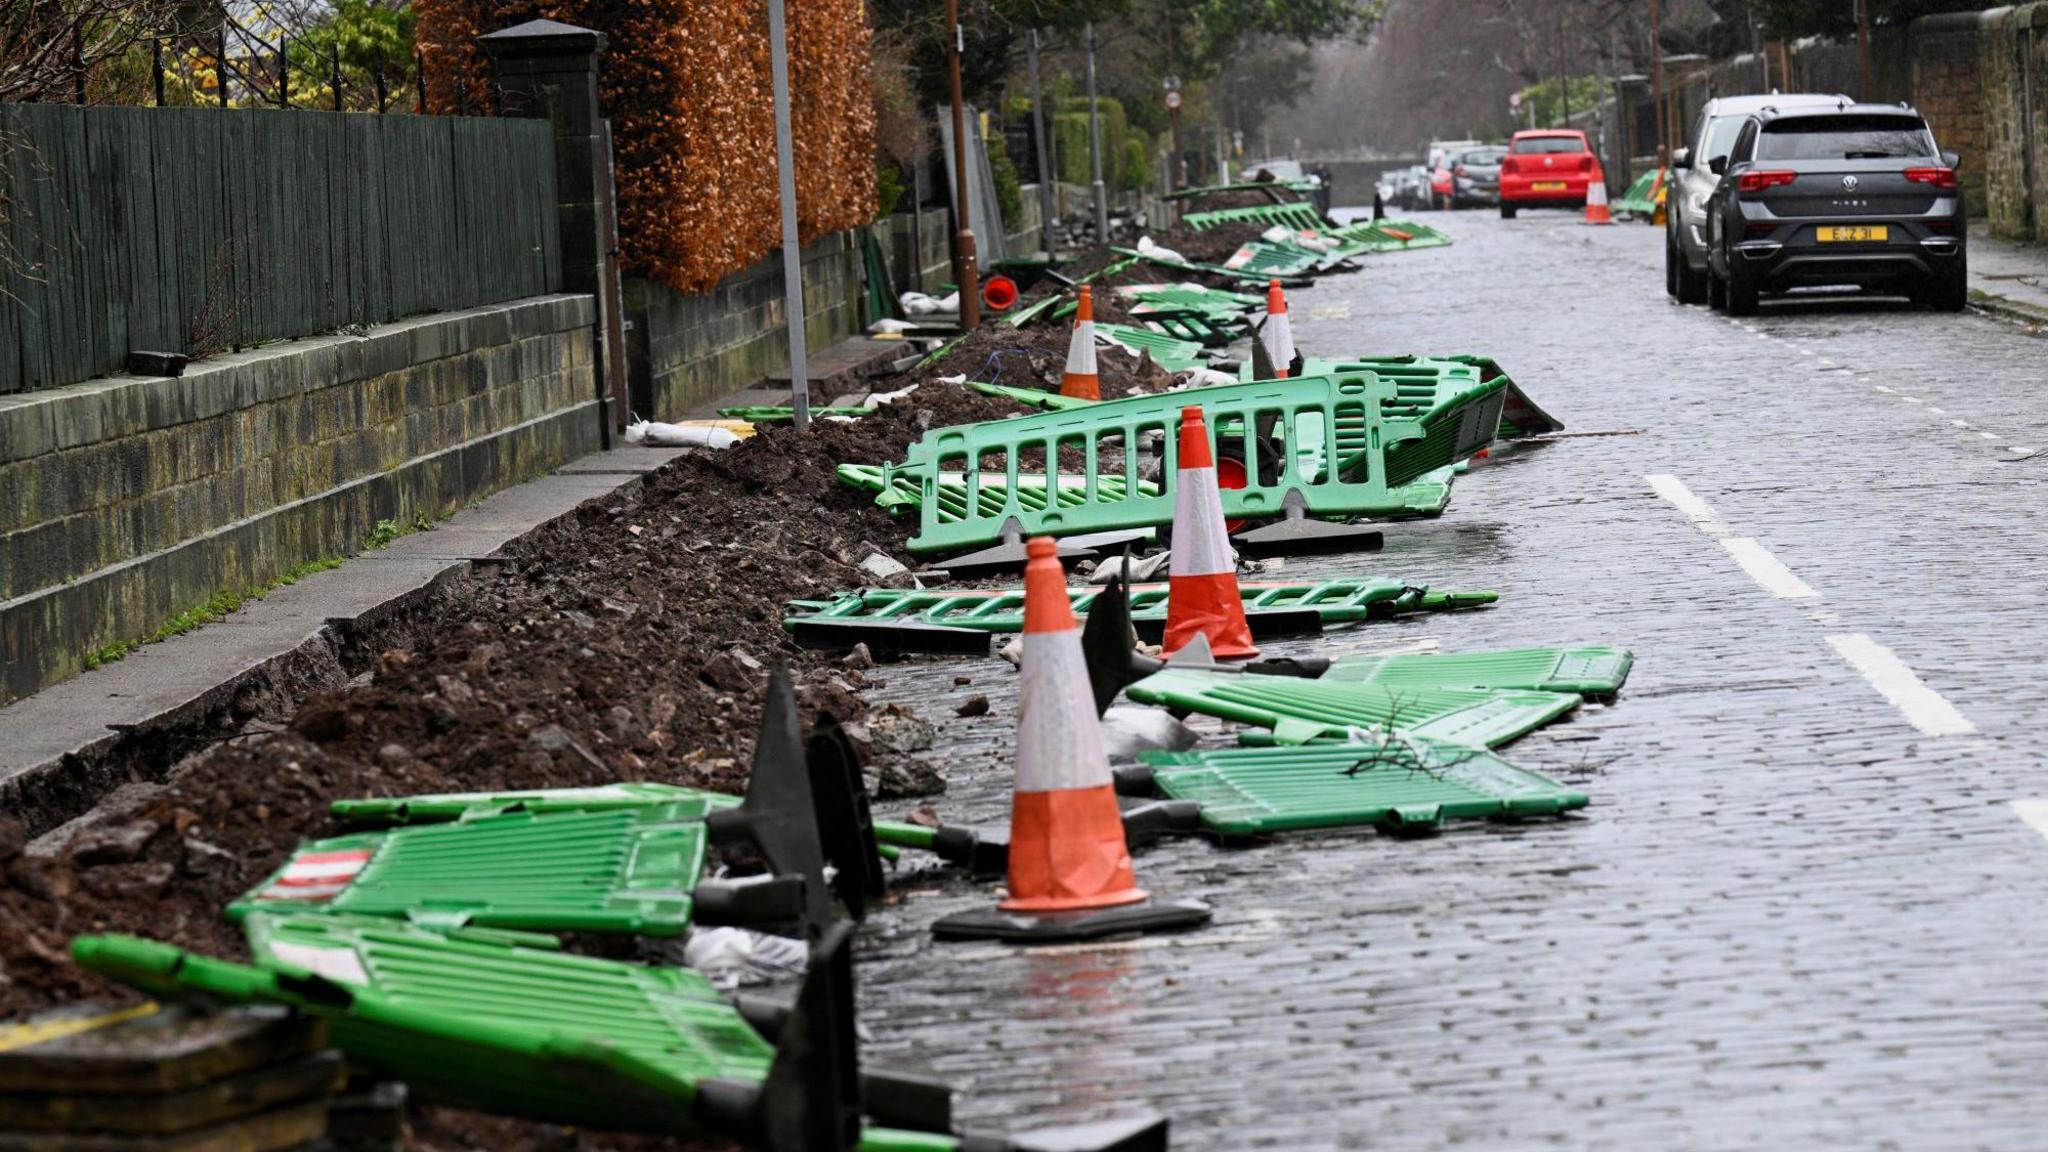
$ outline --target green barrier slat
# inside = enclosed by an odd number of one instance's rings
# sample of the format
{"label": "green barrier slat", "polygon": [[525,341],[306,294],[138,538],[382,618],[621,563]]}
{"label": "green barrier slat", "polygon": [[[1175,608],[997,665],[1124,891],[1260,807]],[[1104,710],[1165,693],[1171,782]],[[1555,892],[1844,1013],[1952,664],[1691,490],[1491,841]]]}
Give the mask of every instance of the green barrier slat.
{"label": "green barrier slat", "polygon": [[1620,196],[1614,200],[1613,207],[1616,212],[1623,212],[1644,216],[1652,215],[1656,207],[1656,190],[1659,170],[1653,168],[1638,176]]}
{"label": "green barrier slat", "polygon": [[1446,820],[1550,816],[1585,807],[1589,798],[1539,774],[1523,770],[1483,749],[1414,737],[1397,737],[1382,744],[1316,744],[1297,747],[1138,753],[1141,762],[1152,769],[1154,787],[1167,798],[1200,802],[1202,824],[1225,835],[1253,836],[1277,832],[1364,826],[1432,827]]}
{"label": "green barrier slat", "polygon": [[[329,1037],[355,1061],[461,1106],[579,1127],[693,1133],[691,1110],[698,1082],[711,1078],[760,1081],[774,1051],[700,975],[688,969],[644,967],[334,916],[252,917],[247,925],[258,966],[235,964],[128,937],[83,938],[73,946],[81,964],[154,994],[204,994],[232,1003],[280,1003],[329,1020]],[[328,994],[298,978],[310,972],[348,993]]]}
{"label": "green barrier slat", "polygon": [[1166,200],[1173,201],[1218,193],[1246,191],[1267,191],[1277,189],[1306,194],[1314,192],[1319,185],[1308,181],[1270,181],[1266,182],[1245,182],[1180,189],[1167,195]]}
{"label": "green barrier slat", "polygon": [[1047,297],[1015,311],[1004,318],[1004,322],[1014,328],[1020,328],[1049,313],[1061,302],[1062,297],[1056,295]]}
{"label": "green barrier slat", "polygon": [[329,807],[335,815],[353,824],[420,824],[512,812],[548,813],[632,809],[668,805],[683,819],[702,819],[709,811],[739,806],[741,797],[657,783],[621,783],[596,787],[498,792],[453,793],[336,801]]}
{"label": "green barrier slat", "polygon": [[1191,284],[1127,285],[1116,290],[1120,296],[1146,305],[1169,306],[1219,313],[1246,313],[1263,309],[1267,301],[1257,294],[1233,292]]}
{"label": "green barrier slat", "polygon": [[[795,409],[788,406],[738,406],[718,410],[718,415],[723,418],[746,421],[752,423],[771,423],[794,422]],[[815,407],[810,410],[812,418],[841,417],[857,418],[867,415],[871,410],[861,407],[837,406],[833,407]]]}
{"label": "green barrier slat", "polygon": [[1255,240],[1240,247],[1222,266],[1227,269],[1260,277],[1291,278],[1316,270],[1327,255],[1292,245],[1281,245]]}
{"label": "green barrier slat", "polygon": [[[1441,372],[1427,385],[1435,407],[1402,400],[1404,367],[1366,366],[1358,370],[1109,400],[1077,409],[927,431],[903,462],[883,468],[880,502],[896,502],[899,483],[919,489],[920,530],[910,543],[915,552],[941,552],[995,543],[1012,521],[1026,534],[1066,535],[1157,526],[1171,521],[1180,408],[1197,403],[1204,409],[1221,456],[1259,458],[1260,444],[1247,444],[1249,428],[1260,427],[1285,460],[1293,447],[1335,434],[1340,466],[1308,475],[1288,468],[1221,493],[1228,519],[1275,517],[1294,493],[1308,515],[1321,518],[1410,515],[1410,501],[1394,491],[1489,444],[1497,426],[1506,380],[1485,380],[1470,365],[1449,385]],[[1031,484],[984,485],[981,471],[967,476],[973,495],[946,501],[941,476],[961,474],[967,460],[979,461],[990,475],[1036,477],[1043,493],[1043,474],[1016,464],[1028,449],[1046,459],[1055,444],[1082,452],[1087,470],[1078,487],[1061,486],[1057,511],[1027,497]],[[1139,445],[1148,433],[1159,432],[1162,482],[1158,492],[1127,493],[1101,484],[1098,452],[1106,445]]]}
{"label": "green barrier slat", "polygon": [[1012,399],[1028,406],[1051,411],[1066,410],[1097,402],[1086,398],[1065,396],[1060,393],[1019,386],[1013,386],[975,381],[967,381],[966,387],[985,394]]}
{"label": "green barrier slat", "polygon": [[[839,479],[850,486],[878,493],[877,504],[893,511],[921,505],[924,491],[901,475],[890,481],[881,467],[843,464],[835,471]],[[936,491],[941,507],[948,516],[963,516],[967,506],[967,486],[964,474],[950,473],[940,476]],[[992,514],[1005,506],[1010,494],[1006,477],[985,473],[980,479],[977,492],[982,514]],[[1020,476],[1016,504],[1035,512],[1044,512],[1047,506],[1045,476]],[[1061,473],[1057,497],[1062,507],[1079,507],[1086,499],[1085,477]],[[1122,498],[1127,481],[1119,476],[1098,477],[1098,492],[1108,498]],[[1157,495],[1158,485],[1148,481],[1138,482],[1139,495]]]}
{"label": "green barrier slat", "polygon": [[1098,336],[1122,347],[1133,353],[1148,352],[1156,363],[1171,373],[1198,366],[1202,363],[1202,346],[1197,342],[1181,340],[1165,334],[1138,327],[1107,323],[1097,323],[1094,328]]}
{"label": "green barrier slat", "polygon": [[1391,688],[1435,686],[1489,689],[1522,689],[1577,693],[1592,696],[1612,696],[1620,690],[1632,667],[1632,655],[1628,650],[1608,647],[1531,648],[1459,653],[1418,653],[1371,657],[1345,657],[1334,663],[1322,679],[1327,682],[1369,683]]}
{"label": "green barrier slat", "polygon": [[1520,387],[1510,384],[1504,403],[1498,438],[1506,441],[1561,431],[1565,428],[1564,423],[1538,406]]}
{"label": "green barrier slat", "polygon": [[1280,225],[1295,230],[1323,230],[1331,227],[1311,203],[1297,203],[1261,205],[1186,214],[1181,218],[1184,224],[1199,232],[1230,223],[1254,223],[1267,226]]}
{"label": "green barrier slat", "polygon": [[877,839],[882,845],[909,848],[930,849],[936,840],[937,830],[926,826],[904,822],[876,820],[873,824]]}
{"label": "green barrier slat", "polygon": [[1273,276],[1263,272],[1227,267],[1222,265],[1188,261],[1175,261],[1141,253],[1133,249],[1113,248],[1112,251],[1137,258],[1158,267],[1184,272],[1198,272],[1221,277],[1255,282],[1262,285]]}
{"label": "green barrier slat", "polygon": [[581,931],[678,937],[689,929],[695,888],[707,854],[704,802],[692,800],[680,804],[542,813],[520,812],[327,839],[303,844],[279,870],[227,910],[237,920],[256,912],[302,909],[416,920],[424,923],[550,932]]}
{"label": "green barrier slat", "polygon": [[1498,747],[1575,709],[1581,701],[1576,694],[1432,687],[1388,688],[1370,684],[1329,683],[1280,677],[1212,673],[1169,668],[1128,687],[1125,693],[1136,702],[1186,709],[1272,730],[1273,739],[1283,745],[1346,739],[1354,729],[1389,728],[1413,735],[1475,746]]}
{"label": "green barrier slat", "polygon": [[1379,221],[1363,221],[1332,230],[1328,235],[1349,246],[1355,245],[1366,251],[1383,252],[1446,246],[1452,242],[1449,237],[1434,228],[1411,221],[1388,219]]}

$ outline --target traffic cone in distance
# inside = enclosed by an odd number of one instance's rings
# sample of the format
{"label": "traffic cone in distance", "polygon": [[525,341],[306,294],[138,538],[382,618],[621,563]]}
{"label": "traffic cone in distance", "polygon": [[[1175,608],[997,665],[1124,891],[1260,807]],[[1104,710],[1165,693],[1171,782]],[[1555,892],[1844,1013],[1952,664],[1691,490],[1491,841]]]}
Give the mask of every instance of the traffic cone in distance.
{"label": "traffic cone in distance", "polygon": [[1079,300],[1061,387],[1061,395],[1091,400],[1101,399],[1096,352],[1091,288],[1087,284],[1079,287]]}
{"label": "traffic cone in distance", "polygon": [[1169,657],[1198,636],[1205,636],[1217,660],[1244,660],[1258,657],[1244,612],[1221,502],[1216,469],[1203,411],[1199,406],[1184,407],[1179,434],[1168,609],[1162,652]]}
{"label": "traffic cone in distance", "polygon": [[1275,379],[1287,379],[1289,365],[1296,358],[1285,297],[1279,279],[1269,280],[1267,318],[1262,331],[1262,338],[1275,368]]}
{"label": "traffic cone in distance", "polygon": [[1584,223],[1590,225],[1606,225],[1614,223],[1610,211],[1603,173],[1597,166],[1587,186]]}
{"label": "traffic cone in distance", "polygon": [[936,936],[1036,942],[1082,939],[1139,931],[1187,927],[1206,922],[1211,911],[1199,902],[1154,902],[1137,886],[1077,626],[1053,539],[1039,536],[1028,543],[1016,774],[1008,853],[1008,897],[995,908],[949,916],[933,925]]}

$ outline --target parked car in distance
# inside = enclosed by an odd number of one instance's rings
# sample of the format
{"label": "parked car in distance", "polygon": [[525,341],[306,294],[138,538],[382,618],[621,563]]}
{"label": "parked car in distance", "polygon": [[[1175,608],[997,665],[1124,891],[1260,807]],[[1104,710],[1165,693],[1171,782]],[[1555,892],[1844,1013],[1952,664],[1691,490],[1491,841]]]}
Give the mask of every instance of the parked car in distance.
{"label": "parked car in distance", "polygon": [[1708,252],[1706,244],[1706,205],[1720,179],[1709,167],[1714,159],[1725,159],[1741,127],[1750,115],[1769,110],[1785,112],[1816,108],[1839,108],[1853,103],[1847,97],[1796,93],[1774,93],[1767,95],[1717,97],[1706,102],[1684,144],[1672,153],[1668,178],[1666,266],[1667,292],[1684,304],[1704,305],[1708,302]]}
{"label": "parked car in distance", "polygon": [[1513,219],[1521,208],[1584,207],[1588,186],[1599,170],[1584,131],[1565,129],[1546,129],[1518,131],[1511,139],[1499,173],[1499,202],[1501,218]]}
{"label": "parked car in distance", "polygon": [[1430,143],[1426,167],[1429,178],[1430,207],[1450,208],[1455,187],[1452,166],[1456,157],[1468,149],[1481,146],[1482,142],[1475,140],[1456,140],[1452,141],[1434,141]]}
{"label": "parked car in distance", "polygon": [[1429,207],[1429,182],[1427,170],[1423,166],[1417,165],[1394,170],[1388,173],[1385,179],[1388,188],[1386,199],[1389,207],[1404,211],[1415,211]]}
{"label": "parked car in distance", "polygon": [[1452,198],[1454,207],[1484,207],[1496,205],[1499,201],[1500,166],[1508,151],[1503,146],[1488,146],[1469,150],[1458,155],[1452,166],[1453,185]]}
{"label": "parked car in distance", "polygon": [[1746,117],[1726,157],[1709,162],[1719,181],[1708,204],[1709,303],[1739,317],[1756,313],[1760,295],[1804,287],[1851,285],[1864,290],[1903,294],[1938,310],[1960,310],[1967,304],[1967,232],[1955,152],[1942,152],[1921,114],[1904,105],[1849,104],[1831,108],[1760,112]]}

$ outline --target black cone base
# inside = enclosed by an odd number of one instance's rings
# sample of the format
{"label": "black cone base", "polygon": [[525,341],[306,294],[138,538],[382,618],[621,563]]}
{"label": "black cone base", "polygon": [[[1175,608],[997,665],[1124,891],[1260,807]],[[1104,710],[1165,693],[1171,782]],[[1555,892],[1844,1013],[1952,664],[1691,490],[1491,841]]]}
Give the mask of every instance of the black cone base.
{"label": "black cone base", "polygon": [[1166,901],[1148,899],[1143,902],[1096,910],[1038,914],[1005,912],[995,907],[942,918],[932,926],[937,940],[994,940],[1011,943],[1038,944],[1093,940],[1139,933],[1180,930],[1205,925],[1213,915],[1210,906],[1194,900]]}

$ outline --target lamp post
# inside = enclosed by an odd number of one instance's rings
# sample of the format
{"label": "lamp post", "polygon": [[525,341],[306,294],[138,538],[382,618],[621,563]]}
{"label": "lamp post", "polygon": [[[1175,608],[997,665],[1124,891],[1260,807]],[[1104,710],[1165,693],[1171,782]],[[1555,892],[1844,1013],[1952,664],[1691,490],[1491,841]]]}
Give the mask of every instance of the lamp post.
{"label": "lamp post", "polygon": [[1095,38],[1091,20],[1085,26],[1087,61],[1087,88],[1089,104],[1089,122],[1093,207],[1096,243],[1105,247],[1109,244],[1106,189],[1103,181],[1100,130],[1096,85]]}
{"label": "lamp post", "polygon": [[784,0],[769,0],[771,67],[781,210],[781,233],[788,347],[792,385],[794,426],[798,432],[808,431],[810,423],[806,320],[803,291],[795,185]]}
{"label": "lamp post", "polygon": [[1871,71],[1869,37],[1869,0],[1856,0],[1855,4],[1859,58],[1859,99],[1866,103],[1871,102]]}
{"label": "lamp post", "polygon": [[1661,45],[1659,26],[1659,0],[1649,0],[1651,47],[1653,74],[1653,105],[1657,121],[1657,164],[1661,168],[1668,164],[1666,94],[1664,88]]}
{"label": "lamp post", "polygon": [[1033,147],[1039,183],[1042,246],[1049,259],[1055,255],[1054,226],[1057,216],[1054,204],[1054,175],[1050,167],[1046,137],[1047,125],[1044,114],[1039,65],[1039,33],[1035,27],[1029,32],[1028,49],[1029,80],[1032,104]]}
{"label": "lamp post", "polygon": [[971,330],[979,326],[979,277],[976,265],[976,249],[968,198],[968,168],[961,72],[961,57],[964,50],[964,33],[960,24],[958,0],[947,0],[947,18],[952,31],[952,40],[949,55],[954,148],[956,233],[955,238],[955,278],[960,299],[959,314],[963,329]]}

